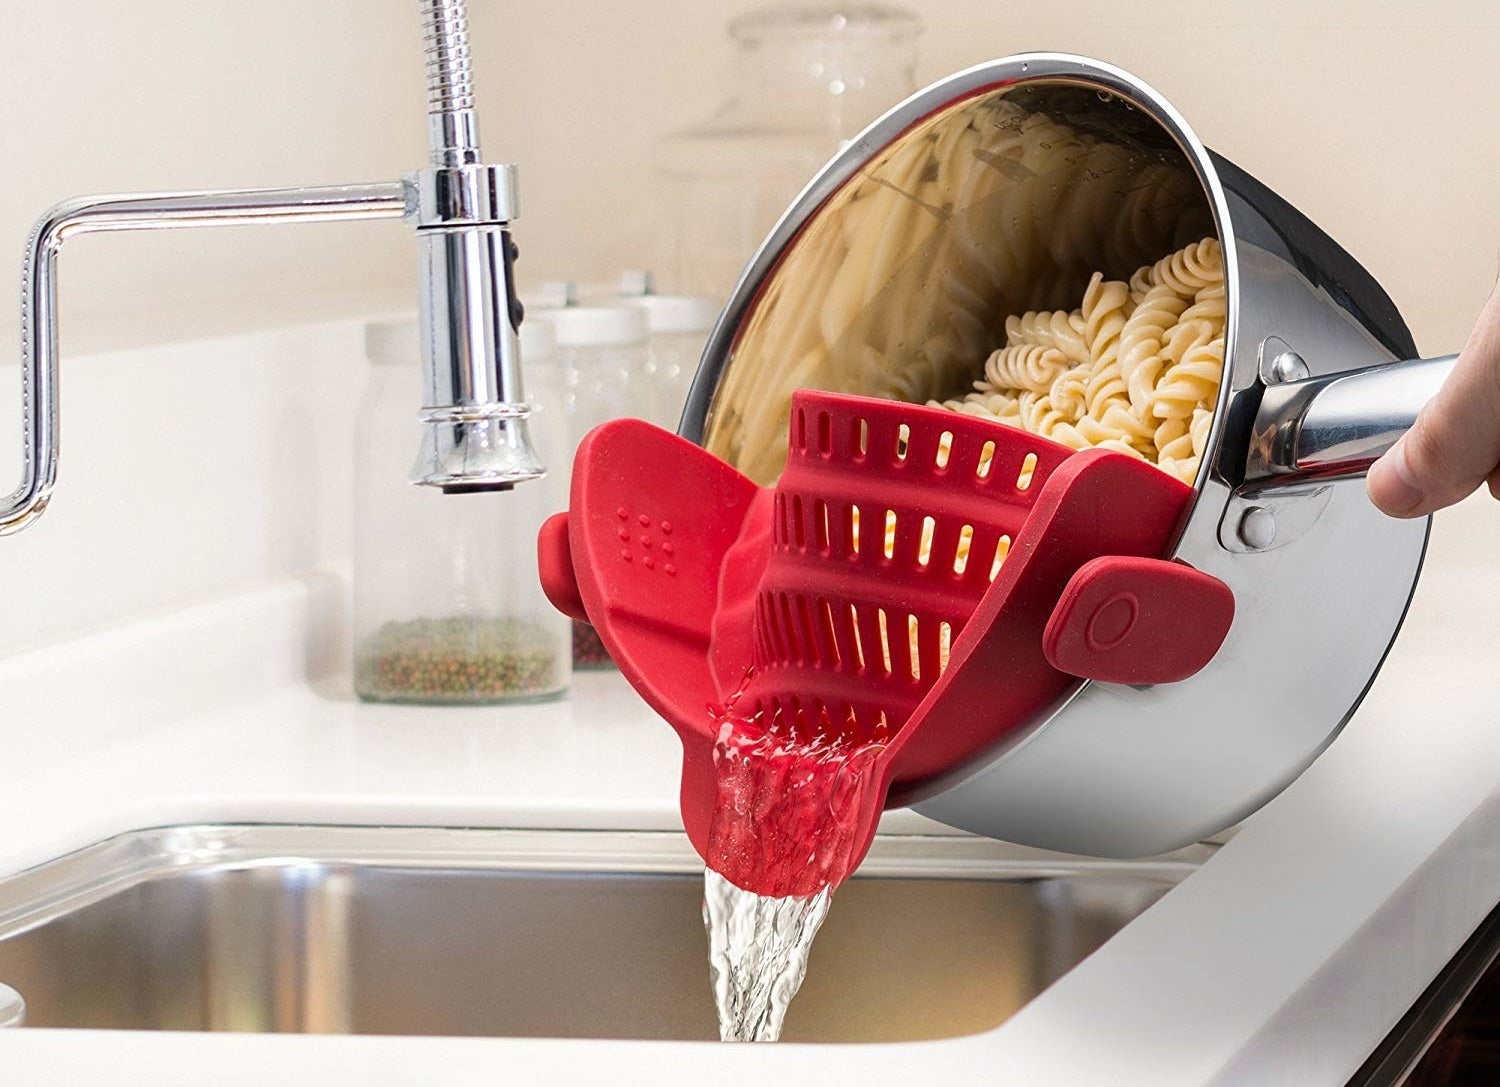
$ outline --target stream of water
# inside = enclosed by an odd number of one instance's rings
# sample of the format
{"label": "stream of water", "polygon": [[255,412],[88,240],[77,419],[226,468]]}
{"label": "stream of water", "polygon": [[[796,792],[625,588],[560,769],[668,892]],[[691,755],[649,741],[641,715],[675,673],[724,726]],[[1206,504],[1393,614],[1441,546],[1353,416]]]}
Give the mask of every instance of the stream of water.
{"label": "stream of water", "polygon": [[817,722],[814,729],[770,728],[763,721],[724,715],[715,748],[717,799],[711,824],[704,898],[704,920],[710,940],[710,968],[723,1041],[774,1041],[779,1037],[787,1008],[805,976],[814,939],[827,914],[834,889],[849,875],[862,843],[859,832],[881,775],[878,771],[887,746],[883,738],[862,740],[845,736],[826,722]]}
{"label": "stream of water", "polygon": [[779,1038],[788,1006],[803,981],[813,941],[827,913],[833,892],[827,885],[813,895],[777,897],[760,895],[741,889],[710,868],[705,870],[704,921],[710,938],[710,972],[719,1019],[720,1036],[722,1041],[774,1041]]}

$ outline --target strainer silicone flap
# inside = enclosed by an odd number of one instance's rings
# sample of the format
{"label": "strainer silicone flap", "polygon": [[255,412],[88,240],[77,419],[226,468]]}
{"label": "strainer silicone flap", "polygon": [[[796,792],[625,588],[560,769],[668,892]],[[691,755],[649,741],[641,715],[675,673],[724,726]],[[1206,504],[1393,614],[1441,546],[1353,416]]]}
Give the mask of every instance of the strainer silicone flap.
{"label": "strainer silicone flap", "polygon": [[855,864],[868,848],[881,807],[927,796],[1010,736],[1043,717],[1085,679],[1140,685],[1184,680],[1213,659],[1233,620],[1233,596],[1220,581],[1163,556],[1195,492],[1156,468],[1119,452],[1077,451],[990,420],[890,401],[803,390],[792,396],[790,459],[775,488],[762,488],[693,443],[637,419],[608,422],[585,437],[575,459],[570,510],[547,521],[538,542],[546,594],[561,610],[593,624],[626,679],[678,732],[685,747],[681,799],[684,822],[697,850],[705,855],[715,796],[715,709],[734,697],[736,710],[794,735],[833,722],[851,738],[890,737],[881,780],[856,832]]}

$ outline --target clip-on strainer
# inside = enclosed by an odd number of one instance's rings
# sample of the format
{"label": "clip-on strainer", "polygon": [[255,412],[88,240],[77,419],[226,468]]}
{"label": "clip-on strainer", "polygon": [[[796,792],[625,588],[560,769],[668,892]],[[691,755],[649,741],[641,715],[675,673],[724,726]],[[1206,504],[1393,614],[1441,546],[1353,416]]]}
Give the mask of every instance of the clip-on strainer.
{"label": "clip-on strainer", "polygon": [[[713,707],[736,695],[735,708],[793,736],[831,723],[849,738],[890,737],[879,780],[855,833],[852,864],[863,856],[886,798],[902,804],[922,796],[1065,698],[1084,678],[1136,684],[1168,683],[1192,675],[1213,657],[1231,624],[1234,598],[1219,580],[1163,558],[1193,491],[1145,462],[1103,450],[1078,452],[989,420],[865,397],[803,391],[793,397],[789,464],[775,488],[762,488],[689,441],[637,420],[606,423],[585,438],[575,459],[570,511],[550,519],[539,542],[544,588],[561,609],[594,625],[625,677],[678,732],[684,744],[682,811],[692,842],[706,855],[715,792]],[[755,873],[724,873],[745,887]]]}

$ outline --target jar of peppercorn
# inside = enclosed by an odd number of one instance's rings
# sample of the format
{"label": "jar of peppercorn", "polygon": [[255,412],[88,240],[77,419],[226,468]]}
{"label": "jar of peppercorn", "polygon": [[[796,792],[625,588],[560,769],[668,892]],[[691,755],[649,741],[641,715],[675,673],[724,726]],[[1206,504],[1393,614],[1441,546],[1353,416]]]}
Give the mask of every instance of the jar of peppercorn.
{"label": "jar of peppercorn", "polygon": [[572,653],[570,623],[546,601],[539,584],[535,540],[543,519],[567,505],[569,439],[565,419],[565,378],[552,358],[556,339],[549,324],[527,321],[522,328],[521,347],[532,414],[529,431],[550,473],[507,492],[449,495],[407,482],[418,439],[417,407],[421,398],[420,353],[416,321],[382,321],[366,325],[365,341],[372,372],[358,416],[354,582],[355,691],[363,701],[467,705],[547,700],[563,696],[570,682]]}

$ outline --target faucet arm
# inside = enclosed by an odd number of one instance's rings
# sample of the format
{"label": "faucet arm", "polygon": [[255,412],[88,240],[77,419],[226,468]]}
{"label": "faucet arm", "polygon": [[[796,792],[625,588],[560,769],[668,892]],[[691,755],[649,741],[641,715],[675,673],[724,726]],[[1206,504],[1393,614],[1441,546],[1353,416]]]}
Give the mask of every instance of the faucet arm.
{"label": "faucet arm", "polygon": [[24,260],[21,310],[23,427],[22,479],[15,490],[0,500],[0,537],[22,530],[44,511],[55,483],[58,455],[58,352],[56,262],[62,243],[74,235],[94,232],[365,219],[408,218],[417,231],[419,262],[419,311],[424,369],[422,440],[411,481],[453,493],[503,490],[546,474],[526,430],[530,408],[523,392],[518,332],[522,314],[512,272],[517,250],[509,231],[517,212],[515,167],[480,163],[466,0],[418,0],[423,26],[428,81],[429,165],[399,181],[366,185],[85,197],[59,204],[40,218],[29,237]]}
{"label": "faucet arm", "polygon": [[410,182],[398,181],[363,185],[98,196],[73,199],[54,206],[38,220],[29,237],[24,258],[21,309],[21,351],[23,438],[22,476],[18,487],[0,502],[0,535],[12,534],[27,526],[44,511],[56,478],[58,455],[58,333],[56,264],[62,244],[74,236],[89,233],[173,228],[402,218],[414,213],[416,195]]}

